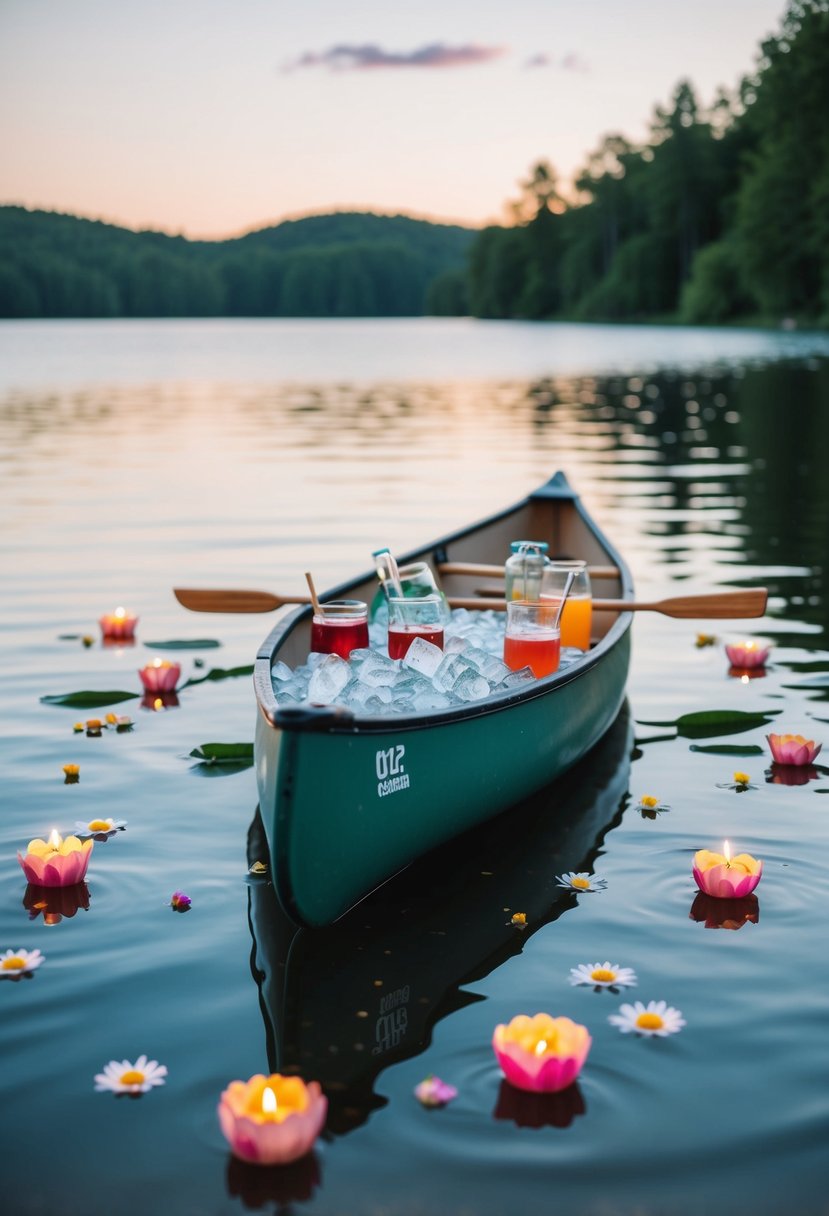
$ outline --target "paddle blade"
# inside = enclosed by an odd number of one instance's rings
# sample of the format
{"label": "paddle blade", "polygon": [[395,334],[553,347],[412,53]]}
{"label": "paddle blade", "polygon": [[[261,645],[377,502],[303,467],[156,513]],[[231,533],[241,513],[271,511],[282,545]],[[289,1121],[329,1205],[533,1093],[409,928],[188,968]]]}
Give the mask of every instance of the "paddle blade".
{"label": "paddle blade", "polygon": [[174,594],[179,603],[190,610],[197,612],[226,613],[260,613],[273,611],[289,602],[301,602],[297,600],[287,600],[267,592],[252,590],[174,588]]}
{"label": "paddle blade", "polygon": [[674,597],[664,600],[652,606],[655,610],[672,617],[682,619],[719,619],[754,618],[764,615],[768,597],[767,588],[752,588],[738,591]]}

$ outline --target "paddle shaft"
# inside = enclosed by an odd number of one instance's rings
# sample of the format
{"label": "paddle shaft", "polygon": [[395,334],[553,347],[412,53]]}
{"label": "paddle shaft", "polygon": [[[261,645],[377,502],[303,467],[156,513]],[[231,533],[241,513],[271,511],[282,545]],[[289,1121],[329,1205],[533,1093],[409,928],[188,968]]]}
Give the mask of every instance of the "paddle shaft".
{"label": "paddle shaft", "polygon": [[[612,612],[651,611],[679,619],[730,619],[759,617],[764,614],[768,593],[764,587],[743,590],[681,596],[650,602],[593,599],[593,610]],[[308,596],[284,597],[256,590],[190,589],[177,588],[173,592],[180,603],[191,611],[222,613],[260,613],[273,611],[284,606],[311,603]],[[474,610],[491,609],[505,611],[505,600],[499,599],[448,597],[450,607]]]}
{"label": "paddle shaft", "polygon": [[[444,562],[437,565],[438,574],[449,575],[483,577],[504,577],[504,566],[461,562]],[[618,568],[614,566],[587,566],[587,572],[590,577],[596,579],[613,579],[618,578],[620,573]]]}

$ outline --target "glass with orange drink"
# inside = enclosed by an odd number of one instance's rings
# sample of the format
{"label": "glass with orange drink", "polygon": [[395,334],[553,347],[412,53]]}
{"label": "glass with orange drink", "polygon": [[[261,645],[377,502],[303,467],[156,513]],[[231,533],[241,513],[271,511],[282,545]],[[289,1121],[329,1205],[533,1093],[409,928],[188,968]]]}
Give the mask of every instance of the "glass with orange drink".
{"label": "glass with orange drink", "polygon": [[547,561],[542,575],[540,595],[543,601],[558,607],[569,575],[573,573],[575,577],[565,603],[560,622],[561,645],[586,651],[590,648],[592,617],[592,591],[585,561],[557,561]]}

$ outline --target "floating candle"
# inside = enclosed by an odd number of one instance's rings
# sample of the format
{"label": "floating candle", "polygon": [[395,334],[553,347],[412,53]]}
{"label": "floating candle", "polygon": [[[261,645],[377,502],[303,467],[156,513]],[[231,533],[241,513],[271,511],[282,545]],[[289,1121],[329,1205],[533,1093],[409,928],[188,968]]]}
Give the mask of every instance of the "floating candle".
{"label": "floating candle", "polygon": [[165,659],[155,658],[152,662],[138,672],[145,691],[149,693],[168,693],[174,691],[181,673],[180,665]]}
{"label": "floating candle", "polygon": [[29,842],[25,857],[18,852],[17,857],[29,883],[47,887],[58,887],[71,886],[84,880],[93,845],[92,839],[82,842],[72,834],[64,839],[53,829],[47,841],[37,838]]}
{"label": "floating candle", "polygon": [[739,669],[750,669],[764,666],[770,653],[770,647],[764,646],[753,640],[745,640],[738,643],[730,644],[725,647],[726,653],[733,667]]}
{"label": "floating candle", "polygon": [[815,741],[798,734],[772,734],[766,736],[774,761],[781,765],[796,766],[811,765],[822,749],[822,744],[816,744]]}
{"label": "floating candle", "polygon": [[705,894],[722,899],[741,899],[751,894],[758,884],[762,875],[763,863],[747,854],[740,854],[732,858],[729,842],[725,841],[723,855],[702,849],[695,854],[693,864],[693,875],[699,889]]}
{"label": "floating candle", "polygon": [[531,1017],[522,1014],[514,1017],[508,1025],[500,1024],[495,1029],[492,1044],[498,1062],[507,1080],[518,1088],[535,1092],[557,1092],[572,1084],[581,1070],[589,1051],[592,1040],[586,1028],[566,1017],[554,1018],[544,1012]]}
{"label": "floating candle", "polygon": [[285,1164],[301,1157],[310,1151],[323,1126],[327,1111],[327,1101],[316,1081],[307,1085],[299,1078],[272,1074],[268,1077],[258,1074],[246,1081],[233,1081],[221,1095],[218,1112],[221,1129],[235,1156],[252,1163],[266,1165]]}
{"label": "floating candle", "polygon": [[135,615],[120,605],[112,613],[103,615],[98,621],[104,638],[118,640],[129,640],[133,638],[138,619]]}

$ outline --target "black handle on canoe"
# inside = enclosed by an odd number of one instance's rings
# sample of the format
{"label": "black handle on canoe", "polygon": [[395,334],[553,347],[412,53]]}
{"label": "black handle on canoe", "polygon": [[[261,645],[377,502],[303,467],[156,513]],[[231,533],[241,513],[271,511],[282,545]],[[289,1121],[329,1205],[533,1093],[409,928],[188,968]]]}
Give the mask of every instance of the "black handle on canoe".
{"label": "black handle on canoe", "polygon": [[354,716],[352,711],[343,706],[333,705],[298,704],[279,707],[272,720],[277,727],[285,729],[296,729],[308,731],[326,731],[332,727],[343,728],[347,727],[353,722]]}

